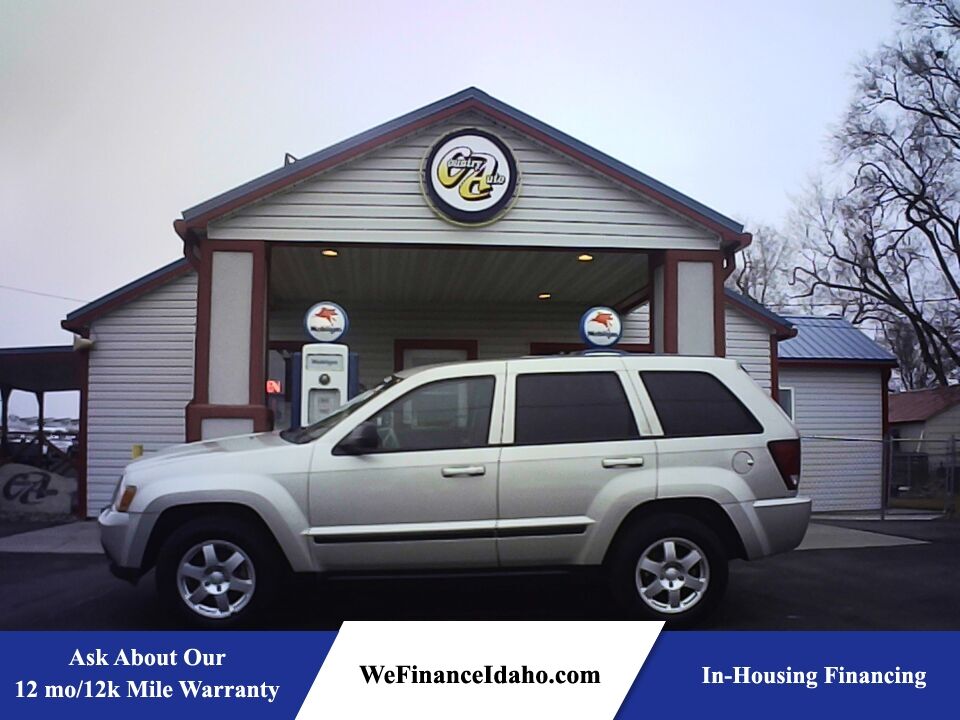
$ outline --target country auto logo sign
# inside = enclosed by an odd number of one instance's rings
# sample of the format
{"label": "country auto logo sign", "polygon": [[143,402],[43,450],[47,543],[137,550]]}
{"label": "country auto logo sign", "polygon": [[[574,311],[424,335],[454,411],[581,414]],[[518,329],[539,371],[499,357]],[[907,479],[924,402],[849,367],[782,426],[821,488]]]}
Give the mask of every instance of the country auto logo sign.
{"label": "country auto logo sign", "polygon": [[483,130],[465,129],[450,133],[439,140],[430,150],[421,169],[421,184],[428,202],[441,217],[457,224],[468,225],[480,225],[492,222],[508,210],[516,196],[519,174],[513,153],[501,139]]}
{"label": "country auto logo sign", "polygon": [[619,314],[611,308],[603,306],[597,306],[589,309],[582,316],[580,326],[582,338],[586,344],[596,347],[610,347],[617,343],[622,337],[622,323]]}
{"label": "country auto logo sign", "polygon": [[349,327],[349,319],[343,308],[337,304],[329,301],[314,304],[307,312],[305,316],[305,326],[308,333],[316,340],[322,342],[335,342],[343,336]]}

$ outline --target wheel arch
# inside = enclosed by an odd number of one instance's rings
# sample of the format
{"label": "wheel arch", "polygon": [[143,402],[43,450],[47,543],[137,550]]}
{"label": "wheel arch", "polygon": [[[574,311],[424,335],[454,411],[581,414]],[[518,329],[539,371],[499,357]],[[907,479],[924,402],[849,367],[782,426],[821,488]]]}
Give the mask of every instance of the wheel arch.
{"label": "wheel arch", "polygon": [[684,498],[668,498],[652,500],[636,506],[623,518],[605,552],[603,562],[606,565],[614,554],[618,546],[629,529],[651,517],[673,514],[687,516],[700,522],[717,534],[729,559],[746,558],[747,554],[738,531],[730,517],[718,503],[706,498],[686,497]]}
{"label": "wheel arch", "polygon": [[294,570],[287,554],[270,526],[257,510],[250,506],[239,502],[196,502],[172,505],[161,512],[155,522],[146,545],[141,563],[141,571],[145,572],[154,567],[163,544],[176,529],[191,521],[207,517],[228,518],[240,521],[262,532],[264,537],[273,544],[275,551],[289,570]]}

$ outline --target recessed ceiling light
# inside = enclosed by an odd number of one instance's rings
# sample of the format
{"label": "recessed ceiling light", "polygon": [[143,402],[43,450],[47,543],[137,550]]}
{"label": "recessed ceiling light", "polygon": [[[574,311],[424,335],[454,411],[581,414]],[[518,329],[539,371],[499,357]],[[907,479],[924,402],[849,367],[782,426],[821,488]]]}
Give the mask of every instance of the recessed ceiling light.
{"label": "recessed ceiling light", "polygon": [[547,300],[551,298],[553,294],[544,292],[537,295],[538,299],[543,300]]}
{"label": "recessed ceiling light", "polygon": [[594,256],[588,253],[583,253],[578,256],[578,261],[583,262],[589,262],[593,260]]}
{"label": "recessed ceiling light", "polygon": [[336,257],[340,254],[337,250],[328,248],[321,251],[322,255],[328,257]]}

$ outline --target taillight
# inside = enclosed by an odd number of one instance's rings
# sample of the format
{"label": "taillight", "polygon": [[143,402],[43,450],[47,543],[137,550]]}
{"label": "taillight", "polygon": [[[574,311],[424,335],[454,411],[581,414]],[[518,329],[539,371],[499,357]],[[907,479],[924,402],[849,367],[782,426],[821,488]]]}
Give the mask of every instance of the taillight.
{"label": "taillight", "polygon": [[799,482],[801,469],[801,442],[798,438],[793,440],[784,440],[772,441],[767,444],[768,449],[781,475],[788,490],[797,490]]}

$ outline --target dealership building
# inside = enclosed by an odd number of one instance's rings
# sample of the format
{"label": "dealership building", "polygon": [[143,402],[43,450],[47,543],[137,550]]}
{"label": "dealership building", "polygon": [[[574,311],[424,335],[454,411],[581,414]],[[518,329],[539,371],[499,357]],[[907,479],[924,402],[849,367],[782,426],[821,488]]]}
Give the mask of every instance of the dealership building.
{"label": "dealership building", "polygon": [[[617,348],[631,352],[729,356],[740,361],[761,386],[778,396],[778,343],[796,335],[794,323],[723,287],[749,237],[737,222],[479,90],[470,88],[306,157],[288,160],[278,169],[184,211],[173,225],[183,244],[183,258],[69,314],[62,326],[86,340],[86,378],[82,393],[81,441],[84,459],[80,496],[89,516],[106,504],[135,444],[150,452],[171,444],[290,426],[296,355],[311,338],[304,323],[305,312],[320,301],[332,301],[349,315],[349,328],[342,340],[354,354],[361,386],[371,387],[393,371],[436,362],[570,352],[584,348],[578,322],[586,308],[607,305],[621,314],[624,334]],[[884,396],[883,369],[876,365],[875,398]]]}

